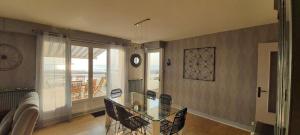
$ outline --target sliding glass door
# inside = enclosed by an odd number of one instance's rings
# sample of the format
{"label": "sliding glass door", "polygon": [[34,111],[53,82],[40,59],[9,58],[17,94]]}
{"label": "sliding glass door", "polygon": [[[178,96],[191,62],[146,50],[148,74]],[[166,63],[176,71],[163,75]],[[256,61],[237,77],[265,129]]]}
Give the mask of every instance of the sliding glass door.
{"label": "sliding glass door", "polygon": [[78,46],[71,45],[71,85],[72,101],[82,100],[84,99],[88,99],[89,95],[89,87],[88,83],[89,73],[89,49],[88,47]]}
{"label": "sliding glass door", "polygon": [[105,96],[109,96],[110,90],[120,88],[125,94],[125,83],[127,79],[125,76],[126,67],[125,60],[125,50],[123,46],[119,45],[109,45],[71,40],[67,39],[64,35],[49,33],[45,33],[38,35],[37,56],[37,79],[36,86],[41,98],[41,112],[40,121],[41,126],[60,121],[63,121],[71,118],[71,115],[79,115],[84,113],[102,110],[104,109],[104,100]]}
{"label": "sliding glass door", "polygon": [[105,96],[109,96],[110,91],[113,89],[119,88],[125,91],[125,66],[125,52],[122,46],[105,45],[82,43],[74,42],[71,46],[71,81],[72,109],[72,113],[76,115],[77,114],[94,111],[104,108],[103,100]]}
{"label": "sliding glass door", "polygon": [[83,43],[78,43],[76,42],[71,45],[71,81],[72,109],[72,113],[76,115],[77,114],[88,112],[99,109],[104,107],[103,103],[103,99],[106,95],[107,91],[107,71],[108,47],[102,45]]}
{"label": "sliding glass door", "polygon": [[101,97],[106,96],[107,88],[107,49],[97,48],[93,48],[93,61],[92,66],[93,64],[93,70],[92,93],[93,94],[92,97]]}

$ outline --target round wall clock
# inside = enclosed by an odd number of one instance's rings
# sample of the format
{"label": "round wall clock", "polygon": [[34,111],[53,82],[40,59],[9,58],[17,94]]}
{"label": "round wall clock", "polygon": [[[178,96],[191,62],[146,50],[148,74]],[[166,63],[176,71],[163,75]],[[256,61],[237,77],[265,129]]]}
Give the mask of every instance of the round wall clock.
{"label": "round wall clock", "polygon": [[16,48],[10,45],[6,44],[0,44],[0,71],[4,71],[11,70],[16,68],[22,63],[23,57],[19,50]]}
{"label": "round wall clock", "polygon": [[132,54],[130,60],[131,65],[135,67],[139,67],[142,61],[141,56],[138,54]]}

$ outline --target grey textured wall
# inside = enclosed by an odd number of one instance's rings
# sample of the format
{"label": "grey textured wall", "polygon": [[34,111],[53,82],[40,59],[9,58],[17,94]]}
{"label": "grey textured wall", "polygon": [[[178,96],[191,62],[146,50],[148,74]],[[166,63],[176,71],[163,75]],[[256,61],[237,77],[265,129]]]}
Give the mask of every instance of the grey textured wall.
{"label": "grey textured wall", "polygon": [[[259,42],[272,42],[277,41],[278,37],[277,24],[271,24],[269,25],[259,26],[237,30],[218,33],[203,36],[167,42],[168,44],[165,49],[165,61],[170,57],[172,65],[170,66],[165,66],[165,77],[164,79],[165,93],[172,94],[175,104],[185,106],[192,110],[239,123],[245,125],[249,125],[254,120],[255,116],[256,84],[257,70],[257,47]],[[210,81],[206,81],[183,79],[183,50],[187,48],[200,48],[202,47],[216,47],[216,60],[215,71],[216,79],[214,82]]]}
{"label": "grey textured wall", "polygon": [[[130,46],[128,46],[127,49],[128,56],[127,61],[128,59],[128,80],[135,80],[144,79],[144,66],[145,64],[144,49],[136,49]],[[133,53],[139,54],[141,57],[142,61],[140,66],[138,67],[133,67],[130,63],[130,58],[132,54],[135,54]]]}
{"label": "grey textured wall", "polygon": [[25,88],[23,87],[31,88],[35,88],[36,62],[36,40],[35,36],[22,34],[8,32],[4,32],[0,31],[0,43],[4,43],[12,45],[15,47],[22,53],[23,57],[23,61],[21,65],[15,69],[7,71],[0,71],[0,88]]}

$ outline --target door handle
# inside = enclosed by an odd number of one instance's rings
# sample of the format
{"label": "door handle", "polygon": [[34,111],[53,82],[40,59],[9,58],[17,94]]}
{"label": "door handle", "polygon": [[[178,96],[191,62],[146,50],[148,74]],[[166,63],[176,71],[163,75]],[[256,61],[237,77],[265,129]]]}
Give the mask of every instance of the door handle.
{"label": "door handle", "polygon": [[261,87],[258,87],[258,93],[257,97],[260,98],[261,97],[261,93],[265,93],[269,91],[264,90],[263,91]]}

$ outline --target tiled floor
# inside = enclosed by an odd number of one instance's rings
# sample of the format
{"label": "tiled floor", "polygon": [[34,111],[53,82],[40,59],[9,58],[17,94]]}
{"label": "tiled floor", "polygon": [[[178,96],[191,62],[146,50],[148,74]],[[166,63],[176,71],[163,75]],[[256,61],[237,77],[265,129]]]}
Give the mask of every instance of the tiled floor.
{"label": "tiled floor", "polygon": [[[34,135],[105,135],[105,118],[104,116],[95,118],[91,115],[87,115],[85,116],[79,117],[74,119],[70,122],[67,122],[59,124],[42,129],[40,129],[34,132]],[[190,114],[188,114],[186,124],[183,133],[185,135],[248,135],[251,133],[222,124],[206,119]]]}

